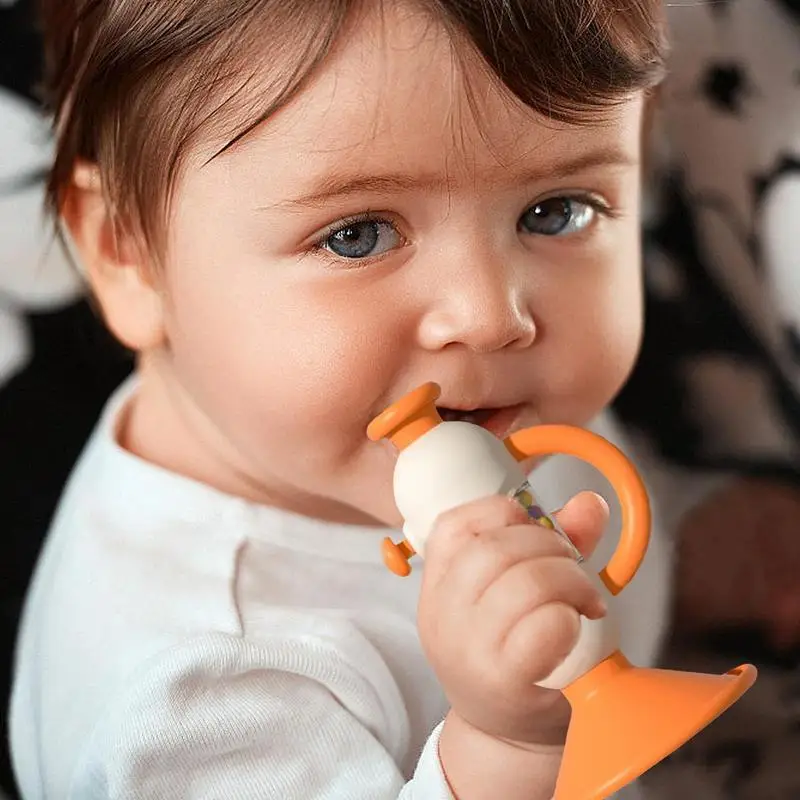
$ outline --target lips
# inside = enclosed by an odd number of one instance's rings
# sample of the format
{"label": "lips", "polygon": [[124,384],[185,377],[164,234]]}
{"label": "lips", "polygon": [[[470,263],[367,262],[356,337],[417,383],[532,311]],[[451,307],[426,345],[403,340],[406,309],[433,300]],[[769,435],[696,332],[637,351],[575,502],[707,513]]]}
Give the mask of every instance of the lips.
{"label": "lips", "polygon": [[444,421],[461,421],[473,424],[481,425],[487,421],[499,409],[481,408],[470,410],[463,410],[440,407],[438,409],[440,415]]}
{"label": "lips", "polygon": [[499,438],[504,438],[512,431],[523,410],[523,405],[518,405],[495,408],[488,408],[460,409],[443,406],[436,407],[443,421],[461,421],[479,425]]}

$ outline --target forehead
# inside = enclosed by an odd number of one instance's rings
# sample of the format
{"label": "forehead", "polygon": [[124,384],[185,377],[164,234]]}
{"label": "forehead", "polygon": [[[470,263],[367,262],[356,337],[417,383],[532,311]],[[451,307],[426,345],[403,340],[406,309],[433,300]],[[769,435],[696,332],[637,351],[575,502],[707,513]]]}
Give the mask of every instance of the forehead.
{"label": "forehead", "polygon": [[508,94],[471,49],[454,42],[446,30],[428,16],[405,4],[392,4],[379,13],[374,8],[349,26],[334,52],[299,95],[229,151],[206,165],[213,171],[224,169],[230,174],[241,167],[258,177],[253,165],[268,165],[270,180],[275,186],[303,175],[319,175],[348,165],[360,172],[446,173],[454,178],[475,180],[503,170],[512,170],[520,162],[556,163],[591,149],[617,150],[631,154],[637,151],[642,97],[635,96],[599,117],[597,124],[574,126],[543,119]]}

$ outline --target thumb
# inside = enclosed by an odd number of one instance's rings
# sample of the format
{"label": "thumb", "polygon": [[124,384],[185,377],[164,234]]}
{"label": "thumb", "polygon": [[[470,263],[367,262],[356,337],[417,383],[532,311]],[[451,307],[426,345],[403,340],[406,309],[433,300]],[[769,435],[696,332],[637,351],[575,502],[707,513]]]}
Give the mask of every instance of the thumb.
{"label": "thumb", "polygon": [[575,496],[559,511],[552,515],[560,526],[580,552],[584,558],[589,558],[600,540],[608,523],[609,517],[609,508],[605,500],[599,495],[593,492],[585,491]]}

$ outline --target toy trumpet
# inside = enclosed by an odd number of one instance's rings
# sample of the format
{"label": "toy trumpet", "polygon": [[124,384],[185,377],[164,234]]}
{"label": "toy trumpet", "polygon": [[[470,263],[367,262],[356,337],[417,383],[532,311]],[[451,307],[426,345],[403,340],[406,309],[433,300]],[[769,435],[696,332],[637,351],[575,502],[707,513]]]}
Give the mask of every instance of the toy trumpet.
{"label": "toy trumpet", "polygon": [[[389,439],[399,451],[394,473],[394,500],[404,519],[404,542],[383,541],[384,559],[390,570],[402,576],[410,573],[409,559],[416,554],[424,558],[425,542],[438,516],[451,508],[496,493],[515,497],[528,511],[529,517],[567,537],[555,521],[541,510],[519,461],[557,453],[582,459],[603,473],[614,488],[622,508],[622,528],[618,547],[605,568],[598,575],[582,564],[606,600],[622,591],[639,569],[649,544],[651,519],[648,494],[636,469],[614,445],[587,430],[565,425],[542,425],[518,431],[501,440],[481,426],[465,421],[443,421],[435,405],[440,393],[437,383],[426,383],[391,406],[371,422],[367,432],[370,440]],[[753,685],[758,671],[749,663],[719,675],[635,667],[624,657],[611,602],[608,615],[598,621],[581,618],[581,632],[569,657],[538,685],[562,691],[573,711],[553,800],[604,800],[663,760],[726,711]]]}

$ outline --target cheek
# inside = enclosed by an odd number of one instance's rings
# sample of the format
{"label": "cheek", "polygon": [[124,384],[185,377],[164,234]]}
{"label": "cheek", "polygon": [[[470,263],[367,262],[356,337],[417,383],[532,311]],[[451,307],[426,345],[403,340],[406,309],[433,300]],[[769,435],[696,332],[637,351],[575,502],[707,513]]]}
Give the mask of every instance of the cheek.
{"label": "cheek", "polygon": [[609,402],[621,388],[631,372],[638,354],[642,335],[642,300],[639,294],[626,298],[624,304],[620,303],[610,307],[602,325],[598,326],[599,332],[597,337],[598,351],[595,355],[597,364],[603,366],[596,375],[597,383],[604,387],[609,396],[604,402]]}
{"label": "cheek", "polygon": [[375,304],[352,304],[352,296],[308,289],[277,280],[265,280],[262,268],[248,271],[246,266],[236,265],[236,281],[194,268],[190,280],[176,279],[170,295],[181,300],[172,307],[170,333],[175,367],[180,379],[208,417],[243,449],[256,444],[260,451],[301,447],[321,460],[341,459],[365,441],[364,430],[369,418],[386,393],[398,364],[398,347],[391,326],[371,311]]}
{"label": "cheek", "polygon": [[618,283],[615,291],[598,292],[597,296],[593,329],[586,331],[587,346],[580,349],[579,354],[585,367],[587,395],[592,398],[596,407],[591,413],[598,411],[613,399],[629,376],[635,362],[641,341],[643,309],[641,290],[637,268],[625,280]]}
{"label": "cheek", "polygon": [[622,258],[604,271],[591,264],[588,268],[594,279],[575,284],[568,293],[560,295],[565,299],[559,306],[559,314],[552,316],[545,326],[546,340],[543,344],[549,353],[550,377],[544,376],[548,389],[544,414],[550,419],[584,425],[614,398],[628,377],[637,356],[642,332],[642,297],[640,271],[636,251],[632,251],[628,259]]}

